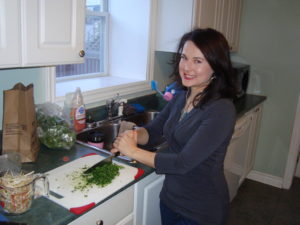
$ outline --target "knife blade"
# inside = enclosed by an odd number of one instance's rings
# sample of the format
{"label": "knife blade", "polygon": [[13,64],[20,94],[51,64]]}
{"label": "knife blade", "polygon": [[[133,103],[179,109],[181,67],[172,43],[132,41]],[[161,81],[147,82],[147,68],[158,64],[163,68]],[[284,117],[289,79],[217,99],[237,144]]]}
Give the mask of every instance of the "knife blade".
{"label": "knife blade", "polygon": [[[120,152],[115,153],[117,154],[112,154],[112,155],[106,158],[95,164],[91,167],[84,171],[83,174],[87,174],[89,173],[97,167],[101,166],[108,163],[111,163],[113,158],[119,156],[120,154]],[[132,128],[132,130],[137,130],[138,127],[135,124]]]}
{"label": "knife blade", "polygon": [[94,170],[95,168],[103,166],[105,164],[112,163],[112,159],[115,157],[119,156],[120,153],[118,151],[116,154],[112,154],[112,155],[106,158],[95,164],[83,172],[83,174],[87,174]]}

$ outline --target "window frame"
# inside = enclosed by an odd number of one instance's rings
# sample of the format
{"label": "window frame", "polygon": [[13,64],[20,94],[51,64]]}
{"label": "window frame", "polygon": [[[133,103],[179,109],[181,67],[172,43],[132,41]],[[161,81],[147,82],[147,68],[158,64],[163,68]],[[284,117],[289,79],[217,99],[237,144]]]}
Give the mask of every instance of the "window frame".
{"label": "window frame", "polygon": [[[127,84],[111,85],[111,86],[87,91],[83,91],[83,95],[86,106],[88,104],[87,108],[96,106],[103,105],[107,99],[114,97],[117,92],[120,96],[131,97],[136,97],[152,93],[150,82],[153,78],[153,74],[155,41],[156,32],[155,34],[155,20],[156,16],[157,0],[151,0],[150,11],[151,9],[150,17],[149,30],[148,49],[146,71],[146,79],[142,81],[137,81],[126,83]],[[56,82],[55,67],[45,67],[43,73],[45,73],[47,78],[46,81],[46,95],[47,101],[54,102],[62,106],[65,100],[65,96],[56,96]],[[99,79],[107,78],[107,75],[97,76],[98,80]],[[96,76],[90,76],[86,79],[90,79]],[[109,54],[109,49],[106,53]],[[108,31],[109,29],[108,25],[107,27]],[[106,33],[109,35],[109,32]]]}
{"label": "window frame", "polygon": [[86,15],[96,16],[103,17],[105,20],[106,21],[105,26],[104,49],[104,54],[103,52],[104,57],[104,61],[103,65],[104,69],[103,72],[97,73],[91,73],[87,74],[75,75],[63,77],[56,78],[56,82],[63,82],[68,81],[85,79],[90,78],[98,77],[109,76],[108,71],[108,50],[109,52],[108,46],[109,32],[108,28],[109,20],[109,14],[107,10],[108,8],[107,4],[107,0],[104,3],[105,12],[97,12],[93,11],[85,10]]}

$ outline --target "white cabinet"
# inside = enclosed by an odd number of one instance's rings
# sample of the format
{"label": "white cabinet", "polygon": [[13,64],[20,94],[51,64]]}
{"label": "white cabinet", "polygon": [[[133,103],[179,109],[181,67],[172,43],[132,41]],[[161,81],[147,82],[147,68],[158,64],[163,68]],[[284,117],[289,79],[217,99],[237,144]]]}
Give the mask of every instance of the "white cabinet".
{"label": "white cabinet", "polygon": [[195,27],[205,28],[210,27],[222,32],[227,39],[230,45],[231,51],[237,51],[239,42],[240,24],[243,0],[159,0],[157,6],[156,37],[156,50],[159,51],[176,52],[178,43],[183,34]]}
{"label": "white cabinet", "polygon": [[251,124],[253,119],[251,114],[244,116],[237,120],[232,138],[228,147],[224,163],[224,169],[225,175],[229,189],[230,199],[233,199],[237,192],[238,188],[245,178],[246,174],[245,168],[246,166],[247,154],[249,150],[251,130]]}
{"label": "white cabinet", "polygon": [[1,57],[0,67],[10,67],[19,66],[21,63],[21,53],[20,48],[21,44],[20,42],[21,38],[20,36],[21,32],[20,21],[20,13],[18,13],[20,9],[20,0],[0,0],[0,59]]}
{"label": "white cabinet", "polygon": [[101,225],[99,224],[108,225],[133,225],[133,215],[134,193],[134,187],[132,186],[122,191],[110,199],[91,210],[86,213],[70,223],[68,225],[81,225],[85,224],[94,225]]}
{"label": "white cabinet", "polygon": [[130,214],[117,223],[116,225],[133,225],[134,215],[132,212],[131,214]]}
{"label": "white cabinet", "polygon": [[248,150],[246,158],[247,158],[245,169],[244,169],[246,177],[249,174],[253,168],[255,161],[255,156],[258,140],[261,122],[262,114],[262,105],[260,105],[256,107],[250,112],[252,116],[252,120],[250,133],[249,150]]}
{"label": "white cabinet", "polygon": [[153,173],[144,178],[139,182],[135,184],[135,192],[134,215],[135,213],[134,221],[134,225],[152,225],[150,224],[160,225],[161,221],[159,203],[160,199],[159,198],[160,191],[161,191],[164,179],[164,175],[157,175],[154,171]]}
{"label": "white cabinet", "polygon": [[0,68],[17,67],[40,66],[75,63],[83,63],[82,53],[84,42],[85,12],[85,0],[28,0],[24,1],[18,0],[0,0],[0,55],[1,59]]}
{"label": "white cabinet", "polygon": [[262,104],[253,109],[248,112],[237,120],[232,138],[228,147],[224,163],[224,170],[227,183],[229,188],[230,200],[232,200],[235,196],[239,187],[252,169],[254,164],[255,159],[255,155],[258,137],[259,131],[262,108]]}
{"label": "white cabinet", "polygon": [[160,225],[161,223],[159,203],[159,196],[164,180],[164,175],[158,175],[154,172],[153,172],[132,186],[122,191],[110,199],[89,211],[70,223],[69,225],[95,224],[112,225],[147,225],[151,224]]}

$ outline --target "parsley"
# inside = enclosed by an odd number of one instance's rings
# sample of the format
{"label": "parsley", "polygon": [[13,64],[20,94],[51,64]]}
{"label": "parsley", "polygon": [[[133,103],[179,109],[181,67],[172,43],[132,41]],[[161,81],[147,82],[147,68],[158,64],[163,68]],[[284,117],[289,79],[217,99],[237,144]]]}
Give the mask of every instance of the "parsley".
{"label": "parsley", "polygon": [[87,174],[80,173],[79,176],[77,176],[73,177],[74,182],[76,179],[77,181],[74,187],[74,191],[85,191],[94,185],[101,187],[103,187],[111,183],[115,177],[119,175],[119,170],[125,167],[112,163],[106,163],[101,166],[97,167]]}

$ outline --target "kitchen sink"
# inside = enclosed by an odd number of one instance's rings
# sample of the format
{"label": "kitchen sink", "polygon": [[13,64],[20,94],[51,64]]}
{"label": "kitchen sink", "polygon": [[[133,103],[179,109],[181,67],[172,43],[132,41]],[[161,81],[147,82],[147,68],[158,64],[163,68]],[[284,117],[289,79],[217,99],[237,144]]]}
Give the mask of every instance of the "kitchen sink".
{"label": "kitchen sink", "polygon": [[[76,138],[77,142],[82,143],[80,144],[84,143],[89,146],[90,146],[92,145],[88,144],[89,140],[89,136],[97,132],[99,132],[103,134],[103,144],[104,142],[103,149],[106,150],[106,151],[111,149],[112,148],[112,144],[114,140],[118,135],[120,124],[118,121],[113,122],[109,121],[110,122],[105,122],[94,128],[86,130],[77,134]],[[99,147],[92,146],[93,148],[97,148]]]}
{"label": "kitchen sink", "polygon": [[154,111],[146,111],[148,112],[139,113],[128,116],[124,118],[123,119],[123,120],[135,123],[138,126],[142,126],[147,124],[153,120],[158,114],[160,112]]}
{"label": "kitchen sink", "polygon": [[[113,120],[96,123],[96,127],[86,129],[83,131],[77,134],[76,138],[76,142],[83,145],[105,153],[110,153],[109,151],[112,147],[113,142],[118,135],[120,124],[122,120],[135,123],[138,126],[142,126],[147,124],[152,121],[159,112],[155,111],[147,111],[142,113],[138,113]],[[89,137],[95,133],[99,133],[103,134],[102,138],[103,144],[101,147],[97,146],[93,143],[89,142],[90,138]],[[155,151],[157,146],[144,146],[142,147],[150,151]],[[128,160],[128,158],[123,156],[118,157]],[[162,139],[161,143],[162,145],[164,141]]]}

